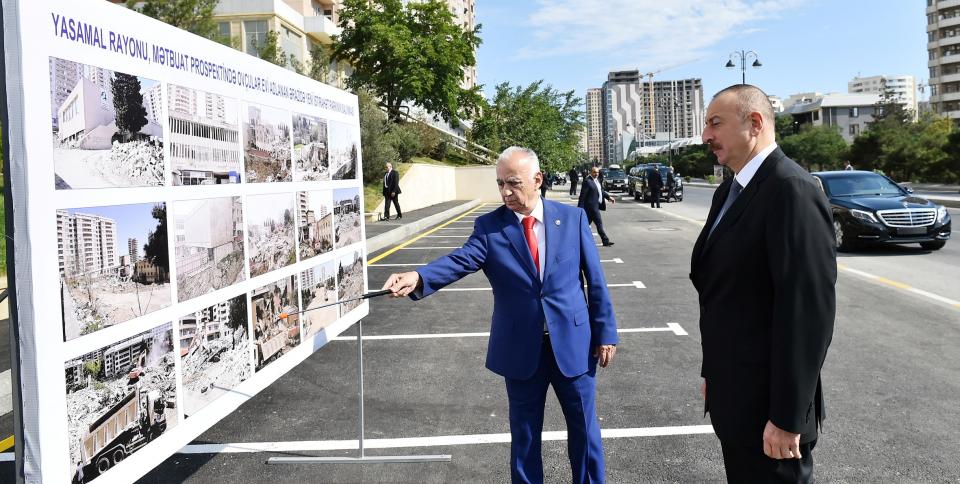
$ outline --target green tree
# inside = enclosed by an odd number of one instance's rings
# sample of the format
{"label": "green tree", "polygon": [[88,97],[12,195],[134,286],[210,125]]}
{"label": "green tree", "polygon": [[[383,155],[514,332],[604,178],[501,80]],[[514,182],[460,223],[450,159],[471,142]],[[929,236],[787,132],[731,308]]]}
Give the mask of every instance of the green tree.
{"label": "green tree", "polygon": [[147,124],[147,112],[143,105],[143,97],[140,91],[141,87],[138,77],[117,71],[111,81],[111,89],[116,116],[115,121],[122,141],[126,142],[134,138],[141,128]]}
{"label": "green tree", "polygon": [[954,183],[960,182],[960,130],[954,129],[949,135],[946,143],[944,147],[944,151],[945,157],[939,165],[940,180],[945,182]]}
{"label": "green tree", "polygon": [[792,115],[785,115],[777,116],[775,120],[775,136],[778,143],[785,137],[790,135],[797,134],[797,128]]}
{"label": "green tree", "polygon": [[476,142],[497,153],[510,145],[522,146],[534,150],[540,159],[542,171],[567,171],[571,165],[580,163],[579,133],[583,126],[582,100],[574,95],[573,91],[561,92],[543,84],[543,80],[532,83],[526,87],[511,87],[509,83],[503,83],[497,86],[493,99],[474,123],[473,136]]}
{"label": "green tree", "polygon": [[[270,30],[265,35],[265,40],[258,44],[255,40],[251,43],[256,51],[256,56],[261,59],[276,65],[286,68],[289,61],[287,56],[280,45],[279,35],[277,31]],[[291,54],[290,59],[296,60]]]}
{"label": "green tree", "polygon": [[229,45],[230,39],[220,34],[217,23],[213,17],[214,11],[220,0],[127,0],[126,6],[148,16],[205,38]]}
{"label": "green tree", "polygon": [[246,298],[243,295],[230,300],[229,317],[227,324],[228,327],[235,331],[239,328],[246,326],[247,314]]}
{"label": "green tree", "polygon": [[102,368],[102,361],[99,359],[94,359],[92,360],[87,360],[83,366],[86,374],[94,378],[98,377]]}
{"label": "green tree", "polygon": [[855,138],[849,149],[848,158],[852,165],[858,169],[872,171],[877,169],[881,169],[881,165],[883,156],[883,148],[881,145],[881,136],[878,130],[869,129]]}
{"label": "green tree", "polygon": [[391,130],[391,124],[383,110],[379,107],[373,94],[364,89],[357,90],[361,131],[361,145],[363,149],[364,164],[367,169],[363,169],[364,183],[368,183],[380,178],[381,172],[377,168],[388,162],[394,162],[399,159],[399,155],[386,135]]}
{"label": "green tree", "polygon": [[305,75],[310,78],[323,83],[330,83],[330,67],[331,59],[330,55],[325,48],[318,44],[312,44],[309,52],[310,58]]}
{"label": "green tree", "polygon": [[481,42],[479,37],[480,25],[472,30],[464,30],[456,23],[446,4],[437,0],[405,3],[401,0],[344,0],[338,22],[343,32],[333,37],[333,59],[348,61],[355,70],[347,83],[350,88],[367,88],[384,103],[391,121],[399,122],[404,103],[414,103],[442,116],[445,120],[455,123],[460,119],[472,117],[481,103],[480,86],[463,90],[461,83],[464,69],[475,65],[475,50]]}
{"label": "green tree", "polygon": [[154,206],[151,212],[152,217],[157,220],[157,224],[156,228],[148,233],[147,242],[144,246],[144,250],[145,258],[154,265],[165,269],[169,269],[169,262],[167,238],[166,205],[161,203]]}
{"label": "green tree", "polygon": [[848,146],[836,127],[830,126],[814,126],[806,125],[796,134],[784,137],[779,144],[785,154],[812,171],[817,170],[826,170],[842,168],[842,163],[848,153]]}

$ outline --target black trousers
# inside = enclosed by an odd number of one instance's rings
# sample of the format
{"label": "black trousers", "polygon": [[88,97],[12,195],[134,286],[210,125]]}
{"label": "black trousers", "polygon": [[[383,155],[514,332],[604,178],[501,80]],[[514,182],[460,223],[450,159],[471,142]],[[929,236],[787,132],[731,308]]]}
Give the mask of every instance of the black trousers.
{"label": "black trousers", "polygon": [[745,446],[740,444],[721,442],[725,468],[728,482],[732,484],[746,483],[753,484],[810,484],[814,484],[812,451],[816,444],[815,440],[808,443],[799,445],[802,459],[788,459],[778,460],[767,457],[762,451],[762,442],[757,446]]}
{"label": "black trousers", "polygon": [[577,185],[578,181],[576,180],[571,180],[570,183],[569,195],[576,195],[577,191]]}
{"label": "black trousers", "polygon": [[592,223],[595,225],[597,232],[601,239],[602,244],[606,245],[610,243],[610,241],[605,232],[603,226],[602,218],[599,210],[589,210],[591,211],[586,211],[588,219],[588,224]]}
{"label": "black trousers", "polygon": [[651,208],[661,208],[660,205],[660,198],[661,194],[659,189],[655,190],[651,190]]}
{"label": "black trousers", "polygon": [[385,218],[388,219],[390,218],[390,208],[391,200],[396,210],[397,216],[402,216],[401,209],[398,200],[399,196],[398,194],[391,197],[389,194],[385,194]]}

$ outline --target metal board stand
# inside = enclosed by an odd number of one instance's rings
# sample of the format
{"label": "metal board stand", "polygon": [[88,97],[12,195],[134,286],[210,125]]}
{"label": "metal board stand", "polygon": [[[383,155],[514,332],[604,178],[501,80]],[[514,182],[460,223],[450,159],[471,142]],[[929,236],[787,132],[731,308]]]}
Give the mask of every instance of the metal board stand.
{"label": "metal board stand", "polygon": [[359,452],[357,457],[324,457],[320,456],[272,457],[267,460],[267,464],[310,464],[315,463],[330,464],[401,463],[437,462],[451,462],[451,455],[412,455],[390,456],[369,456],[365,455],[364,438],[364,388],[363,365],[362,336],[362,319],[357,321],[357,348],[359,403],[358,409],[359,413]]}

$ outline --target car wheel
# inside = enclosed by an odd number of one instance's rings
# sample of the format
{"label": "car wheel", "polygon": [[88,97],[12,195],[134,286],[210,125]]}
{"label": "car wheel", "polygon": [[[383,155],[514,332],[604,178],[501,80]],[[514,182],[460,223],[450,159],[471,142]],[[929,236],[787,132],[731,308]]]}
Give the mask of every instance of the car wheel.
{"label": "car wheel", "polygon": [[835,233],[836,247],[838,251],[848,251],[853,249],[853,244],[845,232],[842,224],[838,219],[833,222]]}
{"label": "car wheel", "polygon": [[945,246],[946,241],[931,241],[927,242],[921,242],[920,245],[923,249],[932,250],[939,250]]}

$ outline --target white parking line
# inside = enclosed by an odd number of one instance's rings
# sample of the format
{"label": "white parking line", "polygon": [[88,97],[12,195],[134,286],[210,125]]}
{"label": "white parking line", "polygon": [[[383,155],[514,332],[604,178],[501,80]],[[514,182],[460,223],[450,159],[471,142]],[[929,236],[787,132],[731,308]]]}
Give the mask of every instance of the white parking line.
{"label": "white parking line", "polygon": [[[606,285],[608,288],[625,287],[633,287],[639,289],[644,289],[647,287],[640,281],[633,281],[630,283],[609,283]],[[474,288],[444,288],[438,290],[440,291],[489,291],[493,289],[490,287],[476,287]],[[584,287],[588,287],[585,284]]]}
{"label": "white parking line", "polygon": [[599,261],[602,263],[610,262],[618,264],[623,264],[623,260],[619,258],[613,258],[615,259],[601,260]]}
{"label": "white parking line", "polygon": [[909,285],[878,276],[862,271],[851,268],[843,264],[838,264],[838,269],[842,272],[848,273],[864,279],[906,291],[953,307],[954,308],[960,309],[960,301],[949,298],[910,286]]}
{"label": "white parking line", "polygon": [[[355,450],[359,448],[358,440],[329,440],[325,441],[258,442],[215,444],[199,444],[187,445],[178,452],[184,454],[252,453]],[[461,445],[496,444],[510,443],[511,433],[495,433],[493,434],[477,434],[403,438],[364,439],[364,446],[368,449],[385,449],[452,446]],[[601,429],[601,437],[606,439],[619,438],[652,437],[687,435],[713,434],[712,425],[690,425],[685,426]],[[562,441],[567,439],[567,431],[544,431],[542,435],[542,441]]]}

